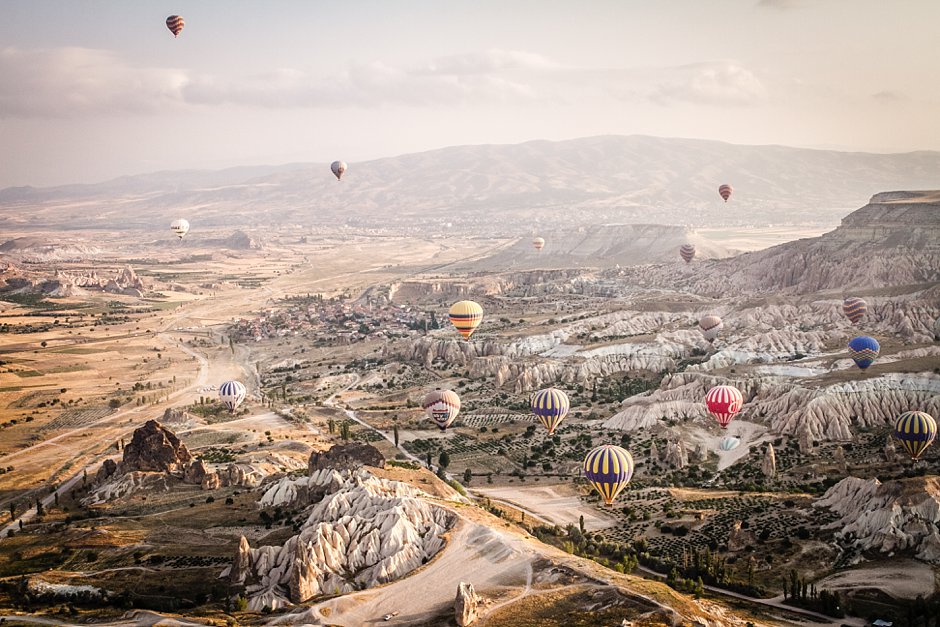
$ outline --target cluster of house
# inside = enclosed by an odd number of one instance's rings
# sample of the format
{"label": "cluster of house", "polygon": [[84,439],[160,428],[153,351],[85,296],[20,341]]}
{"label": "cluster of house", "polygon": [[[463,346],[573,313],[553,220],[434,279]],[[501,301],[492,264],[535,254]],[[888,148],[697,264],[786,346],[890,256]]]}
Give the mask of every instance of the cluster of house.
{"label": "cluster of house", "polygon": [[313,338],[311,333],[316,333],[317,338],[331,343],[348,344],[370,337],[402,337],[431,327],[428,315],[409,306],[394,304],[331,299],[323,300],[313,299],[313,302],[293,303],[282,309],[265,309],[255,318],[237,320],[230,332],[235,339],[260,341],[264,339],[299,335]]}

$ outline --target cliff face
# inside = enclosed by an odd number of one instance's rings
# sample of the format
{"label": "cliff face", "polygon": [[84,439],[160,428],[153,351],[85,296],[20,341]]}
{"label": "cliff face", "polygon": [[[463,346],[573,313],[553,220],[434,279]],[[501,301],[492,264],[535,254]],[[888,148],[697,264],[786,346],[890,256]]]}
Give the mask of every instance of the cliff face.
{"label": "cliff face", "polygon": [[[835,535],[848,551],[864,551],[873,550],[884,554],[909,553],[918,560],[940,565],[940,477],[928,476],[881,483],[877,479],[870,480],[848,477],[829,489],[824,496],[815,503],[813,507],[830,509],[842,517],[831,528],[839,529]],[[854,559],[861,560],[857,554]]]}
{"label": "cliff face", "polygon": [[404,576],[424,563],[444,547],[443,533],[454,524],[454,515],[420,498],[421,492],[403,483],[379,479],[364,471],[340,472],[324,469],[299,480],[284,479],[268,491],[262,499],[263,503],[285,503],[296,497],[298,487],[305,491],[326,490],[326,495],[311,509],[299,533],[280,546],[264,546],[253,550],[246,542],[241,542],[228,575],[232,582],[245,583],[250,607],[257,610],[267,606],[275,609],[293,603],[300,603],[319,594],[348,592],[356,589],[369,588]]}
{"label": "cliff face", "polygon": [[940,191],[888,192],[876,194],[867,205],[844,218],[840,227],[820,237],[791,242],[760,251],[743,254],[727,260],[702,262],[694,274],[684,273],[674,265],[652,268],[630,268],[620,272],[620,276],[634,280],[641,285],[680,285],[698,293],[718,296],[741,291],[807,293],[823,290],[869,289],[892,286],[926,283],[940,280]]}

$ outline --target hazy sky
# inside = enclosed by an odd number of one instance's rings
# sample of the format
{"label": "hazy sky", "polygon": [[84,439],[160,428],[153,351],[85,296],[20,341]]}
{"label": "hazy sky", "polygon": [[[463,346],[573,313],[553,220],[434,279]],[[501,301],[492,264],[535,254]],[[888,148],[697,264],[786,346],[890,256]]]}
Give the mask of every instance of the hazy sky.
{"label": "hazy sky", "polygon": [[[134,0],[2,0],[0,16],[0,187],[85,182],[156,170],[375,158],[457,144],[501,143],[607,134],[642,134],[890,152],[940,148],[940,0],[697,0],[523,1],[455,0],[350,2],[202,0],[198,2]],[[166,16],[180,12],[187,25],[176,41],[163,24]]]}

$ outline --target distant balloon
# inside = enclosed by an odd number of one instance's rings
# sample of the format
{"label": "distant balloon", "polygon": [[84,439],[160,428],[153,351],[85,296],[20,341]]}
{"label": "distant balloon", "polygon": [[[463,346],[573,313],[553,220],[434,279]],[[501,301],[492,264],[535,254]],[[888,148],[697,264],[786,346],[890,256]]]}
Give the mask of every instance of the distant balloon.
{"label": "distant balloon", "polygon": [[583,467],[584,475],[601,496],[607,505],[611,505],[620,492],[626,487],[632,477],[634,470],[634,462],[630,453],[621,447],[612,445],[601,445],[590,451],[585,457]]}
{"label": "distant balloon", "polygon": [[[185,24],[184,20],[181,16],[175,15],[170,15],[166,20],[166,25],[169,30],[173,33],[175,37],[178,37],[183,28]],[[198,32],[197,34],[197,40],[198,38]]]}
{"label": "distant balloon", "polygon": [[735,437],[728,436],[722,439],[719,445],[720,450],[725,451],[730,451],[736,449],[740,444],[740,440]]}
{"label": "distant balloon", "polygon": [[448,390],[436,390],[428,393],[425,397],[423,403],[423,407],[429,419],[437,425],[441,431],[445,431],[447,427],[451,425],[457,416],[461,406],[461,402],[459,397],[455,392]]}
{"label": "distant balloon", "polygon": [[726,203],[733,192],[733,187],[729,184],[723,184],[719,186],[719,193]]}
{"label": "distant balloon", "polygon": [[187,234],[190,228],[190,225],[188,221],[184,219],[177,219],[172,222],[170,227],[173,232],[181,239]]}
{"label": "distant balloon", "polygon": [[913,460],[917,460],[922,453],[930,446],[937,436],[938,427],[935,419],[927,413],[919,411],[909,411],[900,415],[895,422],[893,430],[893,435],[908,452]]}
{"label": "distant balloon", "polygon": [[701,318],[699,322],[699,327],[705,339],[709,342],[714,342],[723,328],[723,322],[720,317],[713,315],[708,315]]}
{"label": "distant balloon", "polygon": [[458,302],[451,306],[449,313],[449,318],[451,322],[464,339],[468,340],[482,321],[483,315],[483,310],[481,306],[473,301],[466,300]]}
{"label": "distant balloon", "polygon": [[684,244],[680,247],[679,252],[680,256],[686,263],[690,263],[694,257],[696,252],[695,246],[691,244]]}
{"label": "distant balloon", "polygon": [[848,345],[849,351],[853,360],[860,369],[865,370],[873,363],[880,353],[880,346],[877,340],[868,336],[858,336],[849,341]]}
{"label": "distant balloon", "polygon": [[705,403],[709,412],[714,416],[721,427],[726,428],[736,414],[740,412],[744,401],[741,392],[737,389],[733,387],[725,385],[720,385],[710,389],[705,398]]}
{"label": "distant balloon", "polygon": [[535,393],[531,399],[531,410],[551,435],[569,412],[570,400],[564,391],[554,388],[546,388]]}
{"label": "distant balloon", "polygon": [[232,380],[222,384],[219,389],[219,396],[222,403],[233,413],[244,400],[247,394],[247,390],[241,382]]}
{"label": "distant balloon", "polygon": [[332,173],[336,176],[337,180],[341,180],[341,179],[347,168],[347,164],[342,161],[338,160],[331,163],[331,169]]}
{"label": "distant balloon", "polygon": [[543,248],[545,244],[545,240],[541,237],[535,237],[532,243],[534,248],[539,251]]}
{"label": "distant balloon", "polygon": [[843,311],[846,317],[854,324],[860,321],[865,315],[867,311],[867,304],[863,299],[856,297],[849,297],[844,299],[843,304]]}

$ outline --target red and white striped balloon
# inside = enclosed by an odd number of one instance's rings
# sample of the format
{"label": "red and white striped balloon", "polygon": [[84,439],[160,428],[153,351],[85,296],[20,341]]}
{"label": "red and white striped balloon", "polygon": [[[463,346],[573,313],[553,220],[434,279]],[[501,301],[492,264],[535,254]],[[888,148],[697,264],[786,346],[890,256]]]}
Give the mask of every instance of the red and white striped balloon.
{"label": "red and white striped balloon", "polygon": [[693,258],[694,258],[696,250],[694,245],[690,244],[683,244],[679,250],[680,256],[686,263],[690,263]]}
{"label": "red and white striped balloon", "polygon": [[709,411],[716,419],[722,428],[726,428],[736,414],[740,412],[744,402],[743,396],[739,390],[733,387],[724,385],[719,385],[710,389],[705,398],[705,403]]}

